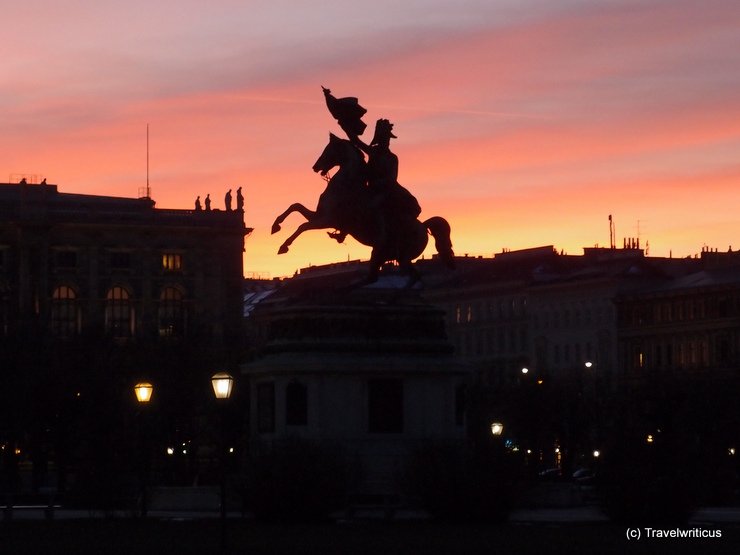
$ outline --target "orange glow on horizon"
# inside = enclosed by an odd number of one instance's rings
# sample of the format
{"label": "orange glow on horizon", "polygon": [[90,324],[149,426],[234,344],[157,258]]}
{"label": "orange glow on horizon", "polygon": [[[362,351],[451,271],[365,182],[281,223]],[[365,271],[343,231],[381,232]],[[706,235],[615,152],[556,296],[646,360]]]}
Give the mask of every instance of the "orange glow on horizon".
{"label": "orange glow on horizon", "polygon": [[[332,133],[342,134],[324,106],[320,85],[329,87],[339,96],[356,96],[367,109],[368,141],[376,118],[390,118],[398,138],[390,145],[400,161],[399,181],[420,200],[423,219],[439,214],[450,221],[455,253],[490,256],[502,250],[551,245],[570,254],[609,241],[608,214],[615,216],[617,240],[638,235],[650,244],[650,255],[680,257],[698,254],[703,246],[740,249],[740,162],[740,99],[736,93],[740,59],[735,43],[740,30],[740,13],[731,0],[709,0],[703,7],[689,1],[592,4],[521,2],[515,11],[484,0],[471,0],[463,11],[437,2],[378,3],[370,14],[344,3],[282,11],[279,6],[227,2],[220,11],[186,0],[176,16],[167,2],[150,7],[154,16],[142,18],[136,9],[101,0],[94,9],[65,8],[40,0],[40,10],[13,4],[4,15],[7,35],[0,58],[0,114],[6,130],[0,137],[0,181],[19,173],[43,175],[62,192],[134,197],[146,183],[146,125],[150,125],[150,184],[158,208],[192,208],[196,196],[210,194],[214,208],[222,209],[225,190],[243,186],[246,225],[255,229],[245,242],[244,272],[284,277],[305,266],[369,257],[369,249],[350,240],[340,246],[322,231],[306,232],[284,256],[276,254],[279,245],[303,219],[292,215],[278,235],[270,235],[271,221],[291,203],[300,202],[313,209],[326,184],[310,169]],[[341,17],[342,25],[317,25]]]}

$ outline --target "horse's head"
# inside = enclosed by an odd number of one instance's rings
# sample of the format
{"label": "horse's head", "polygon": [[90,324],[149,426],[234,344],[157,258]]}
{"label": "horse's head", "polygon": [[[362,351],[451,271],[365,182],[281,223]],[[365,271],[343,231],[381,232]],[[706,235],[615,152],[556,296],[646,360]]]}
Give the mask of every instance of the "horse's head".
{"label": "horse's head", "polygon": [[330,140],[315,163],[312,168],[314,172],[319,172],[323,177],[334,167],[341,164],[340,151],[340,142],[343,140],[331,133],[330,134]]}
{"label": "horse's head", "polygon": [[337,166],[342,166],[353,160],[364,162],[364,159],[355,146],[349,141],[338,137],[331,132],[329,142],[315,163],[312,168],[314,172],[319,172],[323,177],[333,168]]}

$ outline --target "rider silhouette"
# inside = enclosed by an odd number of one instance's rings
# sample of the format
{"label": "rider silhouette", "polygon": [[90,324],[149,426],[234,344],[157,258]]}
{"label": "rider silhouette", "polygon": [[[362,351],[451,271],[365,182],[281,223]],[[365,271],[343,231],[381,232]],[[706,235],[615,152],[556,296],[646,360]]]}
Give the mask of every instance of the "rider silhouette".
{"label": "rider silhouette", "polygon": [[[407,225],[416,220],[420,213],[421,209],[416,198],[405,188],[398,183],[398,158],[390,149],[390,139],[397,137],[392,133],[393,125],[388,119],[379,119],[376,123],[374,136],[369,145],[364,143],[357,135],[346,132],[350,141],[368,155],[366,170],[367,185],[371,192],[371,198],[370,209],[378,213],[378,229],[380,236],[387,240],[392,233],[402,233]],[[339,242],[343,242],[347,234],[341,231],[328,234]]]}

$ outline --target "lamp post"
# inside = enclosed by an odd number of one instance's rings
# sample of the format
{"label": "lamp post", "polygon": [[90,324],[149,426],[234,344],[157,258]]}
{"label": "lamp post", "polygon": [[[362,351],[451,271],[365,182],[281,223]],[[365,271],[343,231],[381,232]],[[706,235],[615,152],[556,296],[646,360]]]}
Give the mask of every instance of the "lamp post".
{"label": "lamp post", "polygon": [[221,553],[226,553],[226,499],[225,495],[226,453],[226,425],[225,410],[226,404],[231,395],[233,387],[234,379],[231,375],[225,372],[220,372],[215,374],[211,377],[211,381],[215,397],[219,406],[221,416],[220,428],[220,444],[219,448],[220,452],[220,510],[221,532]]}
{"label": "lamp post", "polygon": [[149,454],[149,450],[146,424],[141,421],[144,417],[144,413],[152,397],[154,388],[152,384],[148,382],[139,382],[134,387],[134,392],[140,408],[138,423],[141,446],[141,453],[142,459],[140,469],[141,503],[140,514],[143,519],[147,516],[147,498]]}

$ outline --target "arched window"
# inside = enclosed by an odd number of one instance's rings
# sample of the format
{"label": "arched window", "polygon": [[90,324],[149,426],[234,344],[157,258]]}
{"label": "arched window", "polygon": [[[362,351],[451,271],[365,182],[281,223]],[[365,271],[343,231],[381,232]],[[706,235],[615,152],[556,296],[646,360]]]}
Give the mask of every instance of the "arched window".
{"label": "arched window", "polygon": [[51,305],[51,314],[50,321],[52,333],[60,337],[71,337],[79,333],[80,327],[80,318],[76,292],[70,286],[60,286],[55,288],[52,294]]}
{"label": "arched window", "polygon": [[180,289],[172,286],[168,286],[162,289],[160,296],[160,302],[158,310],[158,330],[160,336],[181,336],[184,334],[185,326],[184,296]]}
{"label": "arched window", "polygon": [[105,331],[114,337],[120,338],[129,337],[134,334],[134,312],[129,293],[125,288],[117,286],[109,289],[106,296],[105,317]]}

